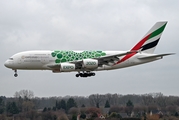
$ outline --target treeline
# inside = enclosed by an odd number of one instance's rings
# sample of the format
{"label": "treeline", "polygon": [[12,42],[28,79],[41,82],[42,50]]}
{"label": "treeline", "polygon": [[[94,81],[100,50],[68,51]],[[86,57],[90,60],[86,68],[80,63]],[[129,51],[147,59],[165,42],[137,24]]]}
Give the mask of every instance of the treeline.
{"label": "treeline", "polygon": [[22,90],[15,93],[14,97],[10,98],[3,96],[0,97],[0,120],[2,116],[9,116],[11,117],[15,115],[20,119],[29,116],[28,118],[32,117],[32,119],[36,119],[43,120],[47,119],[58,120],[59,116],[63,116],[63,118],[67,119],[70,117],[67,115],[71,115],[70,118],[76,120],[78,114],[81,113],[81,118],[85,118],[88,113],[94,117],[97,117],[99,113],[105,114],[117,117],[121,116],[116,113],[126,113],[130,117],[132,113],[136,117],[141,118],[147,116],[143,113],[149,113],[152,111],[159,111],[159,110],[168,115],[175,116],[177,117],[179,112],[179,96],[165,96],[161,93],[154,93],[138,95],[133,94],[129,95],[113,94],[93,94],[89,96],[76,96],[54,97],[45,97],[41,98],[37,97],[34,97],[34,92],[26,90]]}
{"label": "treeline", "polygon": [[154,93],[138,95],[133,94],[131,95],[110,94],[109,94],[93,94],[89,96],[85,97],[86,96],[72,96],[58,97],[40,98],[36,97],[32,99],[34,101],[35,105],[38,109],[41,109],[45,107],[51,107],[61,100],[63,100],[67,102],[70,98],[73,98],[77,106],[80,107],[82,106],[91,107],[91,106],[99,108],[100,107],[105,107],[106,102],[107,102],[111,105],[109,106],[125,106],[127,101],[130,100],[136,106],[155,106],[159,108],[165,108],[169,106],[179,106],[179,96],[165,96],[161,93]]}

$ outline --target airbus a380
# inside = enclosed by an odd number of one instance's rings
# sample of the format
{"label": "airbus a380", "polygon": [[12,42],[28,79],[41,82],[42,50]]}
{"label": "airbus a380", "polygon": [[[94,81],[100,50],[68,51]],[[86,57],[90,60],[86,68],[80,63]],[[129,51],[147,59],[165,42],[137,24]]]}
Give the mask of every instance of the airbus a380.
{"label": "airbus a380", "polygon": [[109,70],[117,69],[132,66],[150,62],[164,58],[162,57],[164,56],[171,55],[174,53],[160,54],[155,54],[153,53],[160,39],[165,27],[167,23],[166,21],[162,22],[157,22],[146,34],[131,50],[127,51],[86,51],[88,50],[81,51],[77,51],[69,50],[71,51],[63,50],[53,50],[55,51],[48,50],[42,51],[44,50],[29,51],[21,52],[14,55],[7,60],[4,64],[6,67],[11,69],[15,71],[14,77],[18,77],[17,71],[18,69],[23,70],[50,70],[54,73],[67,72],[72,72],[76,71],[77,72],[76,77],[86,77],[95,76],[95,75],[94,71]]}

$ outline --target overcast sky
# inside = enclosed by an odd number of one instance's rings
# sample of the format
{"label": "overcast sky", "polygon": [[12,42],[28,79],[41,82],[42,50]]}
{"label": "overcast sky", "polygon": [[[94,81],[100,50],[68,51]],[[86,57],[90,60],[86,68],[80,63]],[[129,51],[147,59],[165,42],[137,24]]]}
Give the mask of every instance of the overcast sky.
{"label": "overcast sky", "polygon": [[[128,94],[143,94],[147,93],[160,92],[166,95],[174,95],[179,96],[179,41],[178,37],[179,33],[179,0],[104,0],[9,0],[0,0],[0,64],[0,96],[5,96],[9,97],[13,96],[16,91],[24,90],[29,90],[33,91],[35,96],[41,97],[60,96],[64,96],[68,95],[75,96],[88,96],[91,94],[97,94],[116,93],[125,95]],[[157,21],[168,21],[166,28],[154,53],[168,53],[172,52],[177,53],[176,55],[164,57],[164,59],[150,63],[122,69],[107,71],[97,72],[95,77],[85,78],[76,78],[75,73],[53,73],[50,71],[32,71],[18,70],[19,75],[16,79],[13,75],[15,73],[10,69],[4,67],[4,61],[14,54],[18,52],[29,50],[113,50],[128,50],[134,46]]]}

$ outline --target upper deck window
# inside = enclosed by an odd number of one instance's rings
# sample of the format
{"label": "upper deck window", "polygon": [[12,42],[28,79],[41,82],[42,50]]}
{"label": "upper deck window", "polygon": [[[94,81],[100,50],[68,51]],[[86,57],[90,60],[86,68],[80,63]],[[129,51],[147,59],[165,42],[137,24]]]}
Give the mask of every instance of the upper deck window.
{"label": "upper deck window", "polygon": [[13,58],[9,58],[9,60],[13,60]]}

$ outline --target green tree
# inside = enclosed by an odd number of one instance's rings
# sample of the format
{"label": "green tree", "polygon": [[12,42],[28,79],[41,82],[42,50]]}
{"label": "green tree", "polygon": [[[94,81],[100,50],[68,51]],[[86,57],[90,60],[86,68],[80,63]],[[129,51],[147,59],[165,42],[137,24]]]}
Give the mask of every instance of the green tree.
{"label": "green tree", "polygon": [[57,108],[58,105],[58,101],[56,99],[55,107]]}
{"label": "green tree", "polygon": [[106,108],[110,108],[110,105],[108,100],[106,100],[105,107]]}
{"label": "green tree", "polygon": [[60,102],[60,104],[61,108],[65,110],[66,112],[67,108],[66,105],[66,101],[62,99]]}
{"label": "green tree", "polygon": [[55,111],[56,111],[56,107],[53,107],[52,110]]}
{"label": "green tree", "polygon": [[17,106],[15,102],[8,102],[6,108],[8,113],[15,114],[19,113],[18,107]]}
{"label": "green tree", "polygon": [[72,120],[77,120],[77,115],[75,114],[72,115]]}
{"label": "green tree", "polygon": [[81,107],[85,107],[85,105],[83,103]]}
{"label": "green tree", "polygon": [[120,118],[121,120],[122,116],[121,115],[115,112],[112,112],[109,117],[112,118]]}
{"label": "green tree", "polygon": [[46,106],[43,110],[43,112],[46,112],[47,110]]}
{"label": "green tree", "polygon": [[52,108],[48,107],[48,111],[51,111],[51,109]]}
{"label": "green tree", "polygon": [[129,115],[130,115],[134,107],[134,106],[131,100],[128,100],[128,102],[126,104],[125,112]]}
{"label": "green tree", "polygon": [[0,97],[0,114],[2,114],[4,112],[5,108],[5,106],[3,98]]}
{"label": "green tree", "polygon": [[24,100],[20,97],[18,98],[17,99],[17,106],[19,110],[19,112],[22,112],[23,106],[23,102]]}
{"label": "green tree", "polygon": [[56,99],[56,103],[55,105],[56,109],[59,109],[57,110],[61,109],[61,101],[58,102]]}
{"label": "green tree", "polygon": [[86,114],[84,113],[83,112],[80,116],[80,118],[85,119],[86,118]]}
{"label": "green tree", "polygon": [[133,102],[132,104],[131,100],[128,100],[128,102],[126,104],[127,107],[134,107]]}
{"label": "green tree", "polygon": [[73,107],[77,107],[76,103],[73,98],[69,98],[67,102],[67,110],[68,110]]}
{"label": "green tree", "polygon": [[175,116],[178,117],[179,116],[178,112],[175,112]]}

